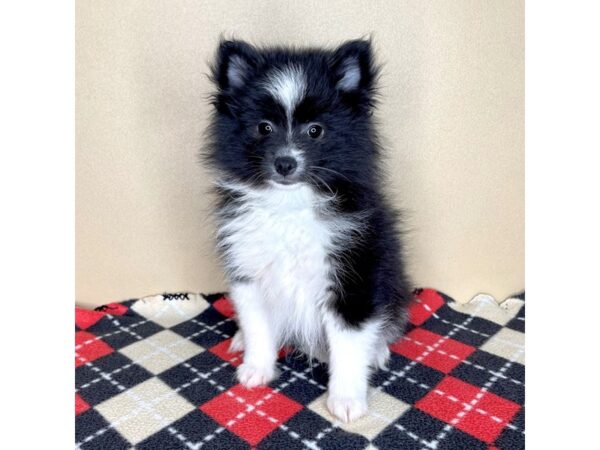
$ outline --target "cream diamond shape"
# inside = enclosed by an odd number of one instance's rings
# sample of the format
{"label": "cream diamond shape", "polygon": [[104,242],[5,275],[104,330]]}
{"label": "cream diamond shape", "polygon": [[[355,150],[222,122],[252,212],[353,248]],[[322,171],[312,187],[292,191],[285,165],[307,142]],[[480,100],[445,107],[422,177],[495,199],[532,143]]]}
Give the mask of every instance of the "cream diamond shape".
{"label": "cream diamond shape", "polygon": [[346,431],[359,434],[370,440],[374,438],[385,428],[395,421],[407,411],[411,406],[377,389],[371,389],[369,393],[368,406],[368,411],[366,415],[353,422],[347,424],[339,421],[330,414],[326,404],[328,393],[323,394],[308,405],[308,408],[315,412],[329,421],[333,421],[341,428]]}
{"label": "cream diamond shape", "polygon": [[479,294],[467,303],[449,302],[448,306],[452,309],[458,312],[469,315],[475,313],[477,316],[493,322],[502,326],[505,325],[516,316],[524,302],[518,299],[509,299],[500,304],[492,297],[486,294]]}
{"label": "cream diamond shape", "polygon": [[488,341],[480,347],[480,349],[509,360],[513,360],[524,365],[525,362],[524,343],[524,333],[507,328],[503,328],[497,333],[488,339]]}
{"label": "cream diamond shape", "polygon": [[166,328],[168,328],[191,319],[203,312],[209,305],[207,301],[198,294],[188,294],[188,300],[164,300],[162,295],[149,296],[141,299],[134,303],[131,309],[142,316]]}
{"label": "cream diamond shape", "polygon": [[204,348],[198,345],[170,330],[165,330],[142,340],[129,345],[118,351],[131,359],[155,375],[160,373],[204,351]]}
{"label": "cream diamond shape", "polygon": [[156,378],[152,378],[96,406],[95,409],[121,434],[134,445],[138,443],[184,416],[195,409],[193,405],[183,398],[162,381]]}

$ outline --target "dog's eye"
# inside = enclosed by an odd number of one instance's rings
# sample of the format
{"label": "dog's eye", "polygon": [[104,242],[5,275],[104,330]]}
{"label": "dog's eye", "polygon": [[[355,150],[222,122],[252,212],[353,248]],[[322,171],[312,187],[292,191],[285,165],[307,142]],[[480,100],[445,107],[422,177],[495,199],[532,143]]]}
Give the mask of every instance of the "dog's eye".
{"label": "dog's eye", "polygon": [[273,128],[271,124],[267,122],[260,122],[258,126],[258,131],[261,135],[265,136],[270,134],[273,132]]}
{"label": "dog's eye", "polygon": [[308,129],[307,133],[311,138],[315,139],[319,137],[323,134],[323,128],[319,125],[311,125]]}

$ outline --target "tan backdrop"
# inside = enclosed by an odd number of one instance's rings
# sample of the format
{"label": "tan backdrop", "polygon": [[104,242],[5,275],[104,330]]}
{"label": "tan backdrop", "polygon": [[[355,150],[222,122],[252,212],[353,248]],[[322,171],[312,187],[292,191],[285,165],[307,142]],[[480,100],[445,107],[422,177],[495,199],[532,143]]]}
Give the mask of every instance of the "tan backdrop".
{"label": "tan backdrop", "polygon": [[418,285],[436,287],[463,302],[480,293],[490,293],[500,300],[524,287],[524,9],[522,1],[315,1],[291,1],[77,0],[76,5],[76,283],[76,302],[84,306],[167,291],[214,291],[226,288],[212,249],[213,225],[207,220],[209,175],[196,161],[210,109],[206,98],[211,89],[205,73],[220,36],[243,38],[258,44],[334,44],[346,39],[372,34],[380,61],[385,62],[382,80],[381,127],[393,158],[388,163],[393,177],[389,188],[396,203],[408,212],[410,272]]}

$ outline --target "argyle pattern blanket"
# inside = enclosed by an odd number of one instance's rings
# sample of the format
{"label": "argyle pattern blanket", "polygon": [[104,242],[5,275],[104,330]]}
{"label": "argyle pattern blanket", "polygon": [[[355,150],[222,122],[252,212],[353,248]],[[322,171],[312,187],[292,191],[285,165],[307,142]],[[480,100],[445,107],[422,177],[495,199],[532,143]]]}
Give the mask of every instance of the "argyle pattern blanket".
{"label": "argyle pattern blanket", "polygon": [[480,296],[467,304],[458,304],[434,289],[417,290],[405,336],[390,346],[392,355],[388,367],[373,374],[369,396],[369,413],[351,424],[340,423],[331,416],[326,407],[327,367],[283,349],[277,362],[281,375],[268,386],[247,390],[235,381],[235,368],[241,363],[242,354],[228,354],[229,343],[237,328],[231,303],[225,294],[204,295],[187,293],[166,294],[104,305],[94,311],[76,308],[75,358],[76,376],[75,412],[77,449],[262,449],[500,449],[524,449],[524,294],[498,305],[492,298]]}

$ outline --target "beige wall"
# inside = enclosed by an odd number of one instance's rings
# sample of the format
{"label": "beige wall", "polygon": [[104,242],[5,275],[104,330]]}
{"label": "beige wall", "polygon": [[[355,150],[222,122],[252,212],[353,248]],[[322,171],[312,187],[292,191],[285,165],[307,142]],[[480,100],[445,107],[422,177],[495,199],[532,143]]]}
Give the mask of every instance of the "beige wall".
{"label": "beige wall", "polygon": [[331,44],[372,33],[380,61],[385,63],[381,87],[380,127],[390,149],[391,193],[408,216],[411,273],[417,284],[437,288],[464,302],[480,291],[502,299],[524,287],[524,7],[521,1],[337,1],[157,1],[77,0],[76,5],[77,100],[76,107],[76,301],[87,306],[164,291],[188,290],[205,292],[225,289],[212,247],[213,227],[207,218],[209,175],[196,161],[209,111],[206,95],[212,90],[205,75],[220,35],[233,36],[257,43]]}

